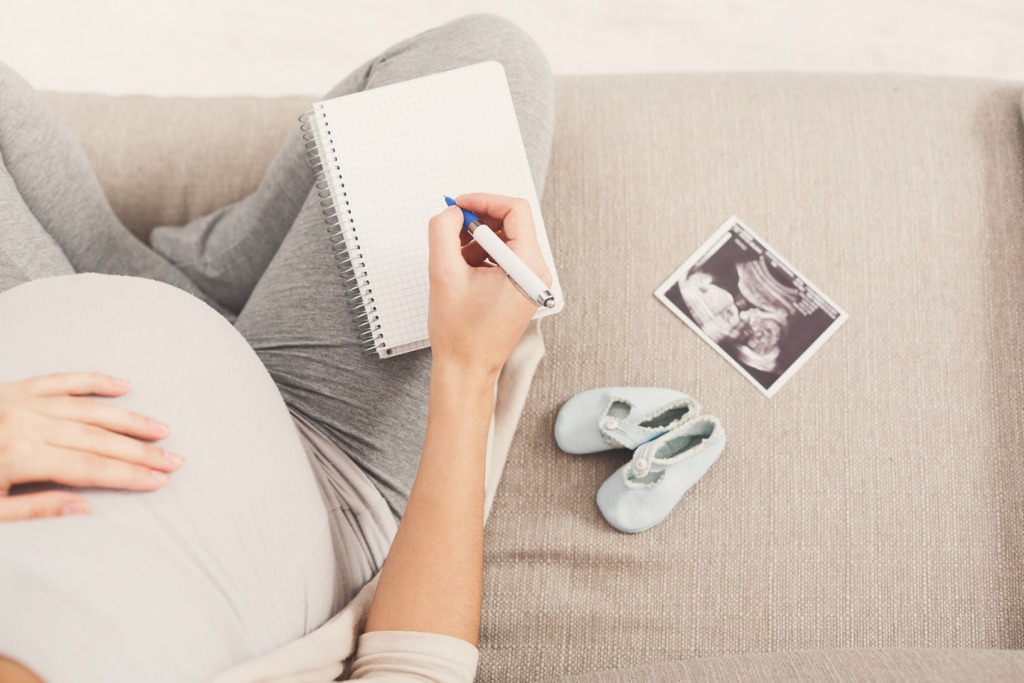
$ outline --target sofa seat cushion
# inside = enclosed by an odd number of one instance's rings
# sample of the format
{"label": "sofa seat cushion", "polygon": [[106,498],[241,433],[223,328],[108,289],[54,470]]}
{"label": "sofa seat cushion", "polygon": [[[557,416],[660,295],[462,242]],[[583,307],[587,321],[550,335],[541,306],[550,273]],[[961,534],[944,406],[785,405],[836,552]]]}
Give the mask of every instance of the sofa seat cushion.
{"label": "sofa seat cushion", "polygon": [[[547,356],[538,371],[488,530],[480,680],[523,680],[698,657],[785,650],[906,647],[1024,648],[1024,358],[1020,350],[1024,319],[1024,139],[1018,106],[1021,84],[904,76],[667,74],[647,76],[563,77],[558,84],[558,125],[543,207],[566,298],[566,310],[544,322]],[[652,296],[654,289],[734,213],[850,313],[849,320],[773,399],[767,399]],[[558,451],[551,432],[560,403],[581,390],[609,385],[666,386],[688,392],[723,423],[729,442],[721,458],[661,525],[632,537],[607,526],[593,499],[599,485],[630,456],[624,451],[578,457]]]}

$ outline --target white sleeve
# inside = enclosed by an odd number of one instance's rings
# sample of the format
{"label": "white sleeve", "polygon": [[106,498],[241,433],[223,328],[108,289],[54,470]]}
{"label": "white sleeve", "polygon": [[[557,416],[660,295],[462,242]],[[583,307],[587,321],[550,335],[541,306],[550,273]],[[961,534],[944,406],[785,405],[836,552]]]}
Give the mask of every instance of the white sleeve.
{"label": "white sleeve", "polygon": [[478,649],[466,641],[450,636],[424,632],[398,631],[377,631],[362,634],[359,638],[356,655],[351,667],[350,680],[366,679],[387,682],[428,681],[438,683],[470,683],[474,680],[479,656]]}

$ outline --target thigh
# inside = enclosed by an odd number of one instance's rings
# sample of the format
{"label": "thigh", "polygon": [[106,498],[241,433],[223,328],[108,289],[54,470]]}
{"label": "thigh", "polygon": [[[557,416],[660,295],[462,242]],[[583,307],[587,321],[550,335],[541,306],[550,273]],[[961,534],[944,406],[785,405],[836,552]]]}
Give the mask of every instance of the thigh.
{"label": "thigh", "polygon": [[334,611],[334,550],[323,500],[286,406],[255,354],[228,322],[189,295],[155,281],[98,275],[79,275],[34,281],[0,294],[0,382],[56,371],[96,370],[131,379],[134,388],[116,403],[170,423],[173,431],[163,443],[187,459],[166,488],[152,493],[85,490],[93,512],[87,516],[0,524],[0,651],[37,671],[49,683],[76,680],[204,681],[234,663],[271,650],[321,625]]}
{"label": "thigh", "polygon": [[315,192],[311,194],[272,262],[235,324],[269,371],[289,407],[309,421],[351,457],[375,484],[397,517],[401,515],[417,469],[424,434],[431,358],[427,349],[384,360],[365,350],[346,306],[345,295]]}
{"label": "thigh", "polygon": [[74,269],[58,245],[39,223],[24,202],[13,179],[7,171],[0,153],[0,292],[34,279],[75,273]]}
{"label": "thigh", "polygon": [[[425,429],[430,365],[429,349],[382,360],[362,349],[345,302],[347,297],[334,258],[316,194],[309,190],[290,230],[237,320],[237,326],[272,374],[291,409],[307,417],[361,466],[399,517],[402,513],[417,470]],[[532,39],[508,21],[488,15],[473,15],[437,27],[394,46],[356,72],[369,89],[490,59],[503,63],[539,197],[544,184],[553,130],[553,84],[546,60]]]}

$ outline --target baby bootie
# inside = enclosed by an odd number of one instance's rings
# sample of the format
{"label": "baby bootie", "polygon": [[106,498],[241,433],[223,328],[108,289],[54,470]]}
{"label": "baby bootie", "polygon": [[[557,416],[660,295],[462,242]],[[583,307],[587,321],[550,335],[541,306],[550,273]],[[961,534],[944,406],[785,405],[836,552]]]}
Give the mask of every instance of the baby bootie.
{"label": "baby bootie", "polygon": [[708,415],[693,418],[669,432],[637,448],[631,461],[619,469],[604,482],[597,492],[597,504],[606,520],[615,528],[625,533],[636,533],[649,529],[664,520],[684,495],[708,470],[723,451],[726,442],[724,430],[716,417]]}
{"label": "baby bootie", "polygon": [[572,397],[563,404],[556,418],[554,429],[556,442],[563,451],[574,454],[587,454],[619,448],[633,449],[641,444],[656,438],[699,414],[700,406],[686,394],[672,389],[643,387],[605,387],[586,391]]}

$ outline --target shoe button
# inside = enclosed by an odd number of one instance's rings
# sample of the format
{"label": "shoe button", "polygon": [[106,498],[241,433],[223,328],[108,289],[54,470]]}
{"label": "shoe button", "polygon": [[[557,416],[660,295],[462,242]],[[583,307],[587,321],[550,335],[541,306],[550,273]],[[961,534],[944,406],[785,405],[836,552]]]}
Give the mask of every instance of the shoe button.
{"label": "shoe button", "polygon": [[638,470],[646,470],[649,464],[642,458],[637,460],[635,465]]}
{"label": "shoe button", "polygon": [[605,427],[608,429],[613,430],[618,427],[618,420],[614,418],[608,418],[605,422]]}

